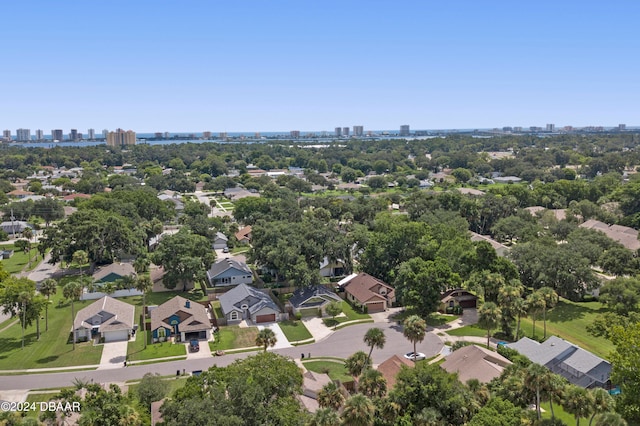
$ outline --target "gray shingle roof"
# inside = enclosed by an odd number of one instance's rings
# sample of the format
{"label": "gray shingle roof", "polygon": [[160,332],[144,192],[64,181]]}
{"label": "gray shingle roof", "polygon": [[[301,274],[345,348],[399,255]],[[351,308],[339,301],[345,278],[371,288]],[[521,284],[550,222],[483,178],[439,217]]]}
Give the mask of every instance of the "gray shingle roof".
{"label": "gray shingle roof", "polygon": [[209,280],[214,278],[230,268],[234,268],[239,270],[243,272],[243,275],[252,275],[252,272],[246,263],[235,260],[231,258],[225,258],[213,263],[207,273]]}
{"label": "gray shingle roof", "polygon": [[132,264],[128,263],[114,263],[102,267],[94,273],[92,277],[95,281],[99,281],[104,278],[113,273],[122,277],[135,275],[135,270]]}
{"label": "gray shingle roof", "polygon": [[308,300],[313,297],[319,297],[330,302],[331,301],[341,301],[342,299],[336,294],[323,286],[314,286],[301,288],[296,289],[289,300],[292,306],[297,308],[304,302]]}
{"label": "gray shingle roof", "polygon": [[[82,327],[91,329],[94,325],[100,325],[98,331],[100,332],[124,329],[132,329],[134,324],[135,308],[134,306],[108,296],[105,296],[77,312],[74,322],[74,329],[78,329]],[[97,324],[93,324],[87,321],[95,316],[97,320]]]}
{"label": "gray shingle roof", "polygon": [[253,287],[243,284],[239,284],[239,285],[230,290],[219,297],[221,308],[225,316],[229,313],[233,311],[243,312],[242,306],[246,304],[250,313],[252,314],[266,307],[268,307],[280,313],[280,309],[270,297],[266,294]]}

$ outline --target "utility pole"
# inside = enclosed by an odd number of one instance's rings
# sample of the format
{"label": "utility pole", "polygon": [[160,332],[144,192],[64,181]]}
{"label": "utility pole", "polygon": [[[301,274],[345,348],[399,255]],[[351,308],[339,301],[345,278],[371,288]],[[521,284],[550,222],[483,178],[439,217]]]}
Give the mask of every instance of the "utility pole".
{"label": "utility pole", "polygon": [[13,235],[13,239],[15,239],[15,227],[14,223],[15,219],[13,211],[13,209],[11,209],[11,227]]}

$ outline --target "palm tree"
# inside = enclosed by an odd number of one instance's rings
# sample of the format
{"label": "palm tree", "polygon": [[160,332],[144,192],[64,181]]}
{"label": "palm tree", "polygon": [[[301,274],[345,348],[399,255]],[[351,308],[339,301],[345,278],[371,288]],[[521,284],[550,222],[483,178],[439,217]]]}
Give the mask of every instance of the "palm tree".
{"label": "palm tree", "polygon": [[334,410],[330,408],[319,408],[315,413],[309,422],[307,426],[339,426],[341,423],[339,414]]}
{"label": "palm tree", "polygon": [[574,385],[569,385],[563,407],[564,407],[567,412],[574,415],[576,419],[576,426],[579,426],[580,422],[580,418],[586,418],[593,412],[594,399],[591,393],[584,388]]}
{"label": "palm tree", "polygon": [[474,378],[467,380],[466,384],[469,389],[474,395],[477,402],[479,406],[479,408],[483,407],[487,403],[491,396],[490,392],[487,386],[483,384],[477,379]]}
{"label": "palm tree", "polygon": [[383,330],[379,328],[374,327],[369,329],[366,333],[364,337],[364,341],[370,349],[368,356],[370,365],[371,363],[371,357],[374,347],[381,349],[383,348],[386,342],[386,338]]}
{"label": "palm tree", "polygon": [[549,370],[540,364],[532,363],[527,368],[525,372],[525,383],[527,387],[535,393],[536,401],[535,401],[538,421],[541,419],[541,409],[540,405],[541,401],[541,394],[545,388],[548,376]]}
{"label": "palm tree", "polygon": [[150,262],[149,258],[144,255],[140,255],[134,260],[133,265],[135,272],[139,275],[144,273],[148,271],[150,263]]}
{"label": "palm tree", "polygon": [[24,349],[25,336],[26,318],[27,305],[31,302],[32,295],[25,291],[22,291],[18,296],[18,301],[21,307],[22,321],[21,323],[22,327],[22,345],[21,349]]}
{"label": "palm tree", "polygon": [[145,276],[139,276],[135,281],[135,289],[142,292],[142,298],[143,304],[142,317],[143,321],[141,326],[144,333],[144,348],[146,349],[147,345],[146,322],[146,293],[151,290],[153,284],[148,276],[144,275]]}
{"label": "palm tree", "polygon": [[543,318],[544,330],[543,339],[546,339],[546,315],[547,309],[553,308],[558,302],[558,294],[550,287],[545,286],[536,291],[539,292],[544,300],[545,303],[543,309]]}
{"label": "palm tree", "polygon": [[28,228],[25,228],[22,234],[25,239],[27,240],[28,258],[28,267],[30,270],[31,266],[31,240],[33,237],[33,232],[31,228],[27,227]]}
{"label": "palm tree", "polygon": [[602,388],[595,388],[590,391],[592,395],[594,401],[593,408],[593,413],[589,422],[589,426],[591,426],[593,422],[596,415],[603,414],[612,411],[614,406],[614,402],[613,398],[608,391]]}
{"label": "palm tree", "polygon": [[407,317],[403,323],[403,334],[409,341],[413,343],[414,362],[416,357],[417,347],[417,343],[423,341],[426,335],[427,325],[425,320],[416,315],[412,315]]}
{"label": "palm tree", "polygon": [[532,318],[533,326],[533,335],[535,338],[536,330],[535,325],[537,316],[539,312],[545,309],[545,302],[544,298],[541,294],[537,292],[533,292],[527,297],[526,301],[527,311]]}
{"label": "palm tree", "polygon": [[318,394],[318,403],[320,407],[329,408],[337,411],[341,408],[345,401],[345,398],[341,391],[339,387],[335,382],[331,381],[322,388]]}
{"label": "palm tree", "polygon": [[48,306],[50,302],[50,296],[56,294],[57,290],[57,282],[53,279],[50,278],[43,281],[40,287],[40,293],[47,298],[47,303],[45,306],[45,331],[48,331]]}
{"label": "palm tree", "polygon": [[508,285],[499,289],[498,296],[498,304],[502,310],[502,330],[506,335],[511,335],[511,324],[517,315],[517,310],[515,306],[519,301],[522,301],[522,287],[519,283],[518,285]]}
{"label": "palm tree", "polygon": [[600,414],[595,417],[595,422],[594,426],[627,426],[628,424],[622,417],[621,415],[615,412],[609,412]]}
{"label": "palm tree", "polygon": [[72,308],[71,312],[72,326],[73,350],[75,350],[76,342],[76,332],[74,328],[75,312],[74,305],[75,301],[79,299],[82,294],[83,288],[81,283],[73,281],[66,284],[63,288],[63,294],[65,298],[70,299]]}
{"label": "palm tree", "polygon": [[546,390],[549,400],[552,419],[555,419],[554,402],[560,404],[564,401],[565,394],[566,388],[568,384],[567,380],[563,377],[557,374],[555,374],[549,371],[546,383]]}
{"label": "palm tree", "polygon": [[491,302],[486,302],[480,309],[478,313],[478,324],[487,330],[487,348],[490,348],[490,344],[491,330],[495,329],[498,325],[500,321],[502,315],[499,307],[495,303]]}
{"label": "palm tree", "polygon": [[73,263],[80,268],[81,278],[82,280],[84,270],[83,266],[89,261],[88,255],[86,251],[82,250],[78,250],[73,253],[72,258]]}
{"label": "palm tree", "polygon": [[369,359],[366,353],[362,351],[358,351],[352,355],[345,360],[345,367],[350,375],[354,378],[354,383],[355,381],[357,385],[357,378],[361,375],[363,371],[370,367]]}
{"label": "palm tree", "polygon": [[375,407],[371,400],[362,394],[356,394],[348,399],[345,403],[342,418],[343,416],[343,424],[351,426],[371,426],[374,424],[375,416]]}
{"label": "palm tree", "polygon": [[377,370],[369,368],[364,371],[359,379],[358,388],[361,393],[370,398],[383,398],[387,391],[387,383],[382,373]]}
{"label": "palm tree", "polygon": [[264,352],[266,352],[268,347],[272,347],[276,345],[277,339],[274,332],[269,328],[264,328],[260,330],[256,338],[256,345],[263,347]]}
{"label": "palm tree", "polygon": [[420,412],[415,414],[412,420],[414,425],[419,426],[437,426],[442,424],[441,414],[438,411],[438,410],[432,407],[424,407]]}
{"label": "palm tree", "polygon": [[516,326],[515,341],[519,340],[519,336],[521,321],[522,316],[526,315],[527,311],[527,305],[524,299],[520,297],[514,301],[512,307],[513,313],[517,319]]}

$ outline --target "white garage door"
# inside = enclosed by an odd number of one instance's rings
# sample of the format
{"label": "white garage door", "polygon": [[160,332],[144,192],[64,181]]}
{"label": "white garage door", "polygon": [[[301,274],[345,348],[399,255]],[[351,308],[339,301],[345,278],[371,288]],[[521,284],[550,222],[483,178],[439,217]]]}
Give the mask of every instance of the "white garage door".
{"label": "white garage door", "polygon": [[104,332],[105,341],[106,342],[123,341],[128,340],[128,331],[126,330],[118,330],[116,331]]}

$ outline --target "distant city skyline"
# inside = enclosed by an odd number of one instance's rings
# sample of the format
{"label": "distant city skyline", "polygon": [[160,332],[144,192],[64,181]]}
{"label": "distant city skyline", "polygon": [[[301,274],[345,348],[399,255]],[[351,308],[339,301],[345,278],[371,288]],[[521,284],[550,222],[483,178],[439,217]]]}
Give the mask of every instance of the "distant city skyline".
{"label": "distant city skyline", "polygon": [[[74,3],[35,0],[3,3],[5,35],[0,44],[4,57],[21,59],[7,62],[0,70],[0,129],[13,129],[64,129],[67,137],[70,129],[132,129],[139,133],[211,131],[216,132],[248,132],[333,131],[337,127],[363,126],[365,132],[369,129],[396,129],[407,123],[411,129],[460,129],[540,126],[615,126],[619,123],[637,124],[640,64],[636,17],[640,15],[640,2],[613,0],[609,2],[581,1],[494,2],[354,1],[301,2],[292,0],[229,2],[153,2],[149,0]],[[113,31],[112,22],[127,31]],[[63,21],[70,25],[51,25]]]}

